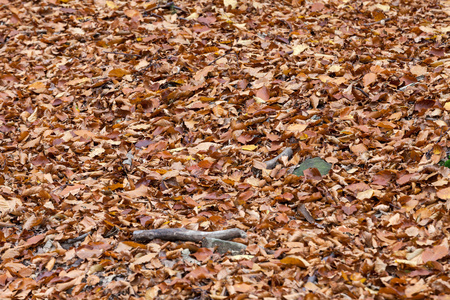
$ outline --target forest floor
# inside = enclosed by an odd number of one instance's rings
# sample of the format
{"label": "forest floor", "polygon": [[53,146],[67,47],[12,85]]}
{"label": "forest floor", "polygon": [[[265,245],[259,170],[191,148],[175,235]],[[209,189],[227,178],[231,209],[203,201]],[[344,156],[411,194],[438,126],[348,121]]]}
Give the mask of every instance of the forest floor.
{"label": "forest floor", "polygon": [[[450,107],[450,1],[420,1],[278,0],[269,1],[231,0],[165,1],[67,0],[19,1],[0,0],[0,239],[0,299],[449,299],[450,169],[439,165],[449,150]],[[222,253],[199,242],[156,239],[144,242],[132,238],[135,230],[181,228],[207,232],[237,228],[247,235],[232,240],[245,246],[243,253]],[[313,168],[300,177],[289,172],[307,158],[323,158],[332,168],[323,177]],[[282,157],[274,169],[267,169],[265,163],[289,147],[293,150],[292,158]]]}

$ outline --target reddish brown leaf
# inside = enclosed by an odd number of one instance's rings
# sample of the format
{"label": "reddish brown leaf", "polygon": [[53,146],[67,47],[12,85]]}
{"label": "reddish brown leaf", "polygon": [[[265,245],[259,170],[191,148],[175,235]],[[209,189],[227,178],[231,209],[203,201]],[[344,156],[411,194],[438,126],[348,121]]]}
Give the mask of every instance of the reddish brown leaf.
{"label": "reddish brown leaf", "polygon": [[196,259],[202,262],[205,262],[209,260],[213,253],[213,251],[207,248],[199,248],[193,255]]}

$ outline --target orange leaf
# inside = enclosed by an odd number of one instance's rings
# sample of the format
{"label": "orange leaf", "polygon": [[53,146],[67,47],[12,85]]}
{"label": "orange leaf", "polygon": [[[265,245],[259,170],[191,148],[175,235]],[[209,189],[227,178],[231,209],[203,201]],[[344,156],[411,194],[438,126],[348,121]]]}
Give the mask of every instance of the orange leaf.
{"label": "orange leaf", "polygon": [[36,93],[44,93],[42,92],[46,91],[46,84],[42,82],[38,81],[30,85],[29,84],[29,89]]}
{"label": "orange leaf", "polygon": [[202,53],[206,53],[215,52],[219,51],[219,48],[214,46],[215,47],[206,47],[201,50]]}
{"label": "orange leaf", "polygon": [[195,254],[192,255],[195,256],[196,259],[202,262],[207,262],[205,261],[209,260],[213,253],[213,251],[207,248],[199,248]]}
{"label": "orange leaf", "polygon": [[213,164],[214,163],[208,160],[203,160],[199,162],[198,165],[200,168],[207,169],[211,168],[211,167]]}
{"label": "orange leaf", "polygon": [[142,16],[140,12],[136,10],[132,9],[128,9],[130,10],[126,10],[125,9],[124,14],[131,19],[134,18],[142,19]]}
{"label": "orange leaf", "polygon": [[254,290],[254,287],[251,285],[244,283],[239,283],[241,284],[236,284],[233,286],[236,292],[245,293],[246,293],[250,292]]}
{"label": "orange leaf", "polygon": [[146,245],[138,243],[131,241],[126,241],[122,242],[122,243],[131,247],[136,248],[147,249]]}
{"label": "orange leaf", "polygon": [[200,205],[190,197],[189,196],[185,196],[183,200],[184,200],[185,204],[190,207],[196,207]]}
{"label": "orange leaf", "polygon": [[448,188],[441,189],[436,193],[437,197],[441,199],[446,200],[450,199],[450,187],[446,187]]}
{"label": "orange leaf", "polygon": [[123,184],[119,183],[118,183],[102,188],[105,190],[109,190],[113,191],[120,188],[123,188]]}
{"label": "orange leaf", "polygon": [[191,278],[194,280],[200,280],[208,278],[212,277],[211,276],[211,274],[206,267],[198,267],[192,271],[188,274],[187,273],[186,278]]}
{"label": "orange leaf", "polygon": [[126,75],[130,74],[131,73],[127,70],[120,68],[116,68],[118,69],[114,69],[110,71],[108,75],[111,77],[118,77],[120,78]]}
{"label": "orange leaf", "polygon": [[449,255],[449,250],[447,247],[443,246],[434,246],[436,247],[426,249],[422,254],[422,259],[424,263],[431,261],[436,261],[448,255]]}
{"label": "orange leaf", "polygon": [[77,249],[76,254],[77,256],[82,259],[90,258],[95,257],[100,257],[100,256],[103,252],[103,250],[101,249],[96,249],[82,248],[78,250]]}
{"label": "orange leaf", "polygon": [[374,73],[370,73],[366,74],[363,78],[363,82],[365,87],[369,86],[371,84],[376,81],[377,75]]}
{"label": "orange leaf", "polygon": [[248,190],[248,191],[241,193],[238,197],[239,200],[242,201],[246,201],[250,199],[254,194],[253,190]]}
{"label": "orange leaf", "polygon": [[308,124],[292,124],[288,126],[287,129],[288,132],[301,132],[305,130],[307,128]]}
{"label": "orange leaf", "polygon": [[34,236],[30,238],[26,241],[27,246],[28,245],[33,245],[37,244],[42,241],[45,237],[45,234],[41,234],[39,235]]}
{"label": "orange leaf", "polygon": [[310,265],[306,260],[299,256],[287,256],[280,261],[281,263],[291,265],[295,265],[304,268],[308,267]]}

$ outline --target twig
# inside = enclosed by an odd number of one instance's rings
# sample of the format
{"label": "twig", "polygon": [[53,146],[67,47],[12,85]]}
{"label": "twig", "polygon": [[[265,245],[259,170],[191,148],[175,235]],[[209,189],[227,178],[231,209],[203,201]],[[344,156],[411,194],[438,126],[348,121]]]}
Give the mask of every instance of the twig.
{"label": "twig", "polygon": [[450,128],[448,128],[445,132],[441,133],[441,134],[436,143],[436,144],[440,142],[444,135],[446,135],[450,130]]}
{"label": "twig", "polygon": [[289,28],[289,35],[293,30],[292,25],[287,21],[283,19],[279,19],[280,21],[286,24]]}
{"label": "twig", "polygon": [[74,244],[78,242],[84,241],[85,238],[90,234],[91,234],[91,231],[88,232],[83,234],[77,237],[60,242],[60,245],[65,249],[67,249]]}
{"label": "twig", "polygon": [[236,238],[246,238],[246,233],[239,229],[231,229],[218,231],[208,232],[204,232],[192,230],[188,230],[184,228],[163,228],[165,229],[143,230],[138,230],[133,232],[133,239],[139,241],[147,241],[155,239],[159,239],[173,241],[189,241],[198,242],[203,240],[203,238],[213,238],[217,239],[228,240]]}
{"label": "twig", "polygon": [[367,93],[362,89],[358,87],[355,87],[353,88],[359,91],[365,96],[369,98],[370,98],[370,95]]}
{"label": "twig", "polygon": [[127,53],[112,51],[104,51],[104,53],[114,54],[128,56],[135,56],[140,58],[141,56],[142,55],[132,54]]}
{"label": "twig", "polygon": [[92,232],[89,232],[85,233],[77,237],[70,239],[67,240],[62,243],[73,244],[77,242],[82,241]]}
{"label": "twig", "polygon": [[182,20],[188,22],[195,22],[195,20],[191,20],[183,17],[179,17],[176,19]]}
{"label": "twig", "polygon": [[411,83],[402,87],[397,90],[401,91],[405,91],[408,87],[413,86],[417,84],[417,82],[412,82],[414,83]]}
{"label": "twig", "polygon": [[399,91],[403,91],[407,89],[408,87],[413,86],[417,84],[425,78],[425,76],[423,75],[416,77],[417,82],[413,82],[409,84],[398,89]]}
{"label": "twig", "polygon": [[320,228],[325,228],[324,226],[316,222],[315,220],[309,212],[303,203],[301,203],[298,207],[298,211],[302,214],[309,223],[314,225]]}
{"label": "twig", "polygon": [[287,159],[291,159],[293,155],[293,151],[292,148],[289,147],[284,150],[284,151],[274,158],[270,160],[263,162],[266,164],[266,168],[269,169],[274,169],[275,167],[278,163],[278,161],[281,157],[286,156],[289,158]]}
{"label": "twig", "polygon": [[161,16],[154,13],[150,13],[150,16],[152,16],[160,18],[162,20],[163,20],[165,19]]}
{"label": "twig", "polygon": [[[213,64],[220,59],[229,54],[231,53],[226,53],[218,57],[208,64],[208,65],[212,65]],[[238,61],[239,61],[239,57],[237,53],[234,50],[231,52],[235,54]]]}

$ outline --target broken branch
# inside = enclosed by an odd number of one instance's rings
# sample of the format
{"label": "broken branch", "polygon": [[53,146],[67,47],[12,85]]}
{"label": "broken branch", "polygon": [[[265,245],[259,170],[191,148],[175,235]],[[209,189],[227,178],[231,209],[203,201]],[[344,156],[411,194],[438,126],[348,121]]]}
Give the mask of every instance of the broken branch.
{"label": "broken branch", "polygon": [[155,239],[167,240],[172,241],[190,241],[197,242],[201,241],[205,238],[212,238],[224,240],[230,240],[236,238],[246,238],[246,233],[239,229],[231,229],[218,231],[208,232],[204,232],[192,230],[188,230],[184,228],[163,228],[165,229],[143,230],[138,230],[133,232],[133,239],[139,241],[147,241]]}
{"label": "broken branch", "polygon": [[289,147],[284,150],[284,151],[274,158],[265,162],[267,170],[268,169],[274,169],[275,167],[278,163],[278,161],[281,157],[286,156],[289,158],[287,159],[291,159],[293,155],[293,151],[292,148]]}

